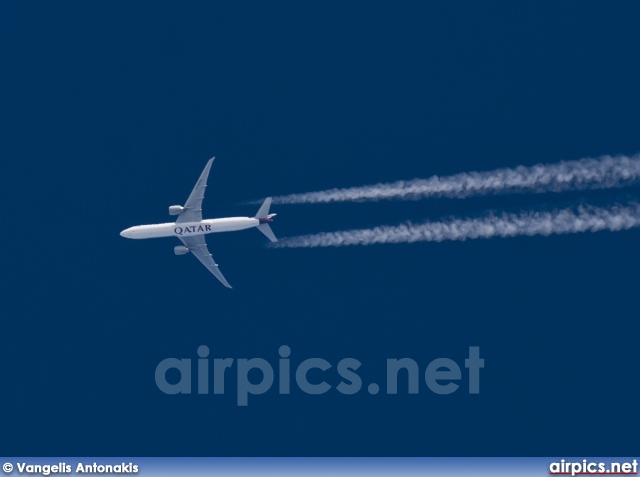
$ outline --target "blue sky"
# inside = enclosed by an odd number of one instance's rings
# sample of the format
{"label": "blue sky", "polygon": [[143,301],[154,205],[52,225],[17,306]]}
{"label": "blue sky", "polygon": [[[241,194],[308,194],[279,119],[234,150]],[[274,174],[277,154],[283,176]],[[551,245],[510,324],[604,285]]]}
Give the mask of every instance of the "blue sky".
{"label": "blue sky", "polygon": [[[205,216],[252,215],[258,207],[245,202],[261,197],[430,176],[640,151],[637,20],[640,9],[634,2],[437,3],[347,2],[231,2],[66,2],[4,3],[0,22],[2,154],[4,171],[0,193],[5,212],[1,337],[3,426],[2,449],[13,455],[543,455],[631,454],[636,450],[625,436],[638,427],[637,283],[639,231],[327,249],[271,250],[257,231],[208,237],[210,249],[234,289],[226,291],[194,258],[173,256],[174,239],[130,242],[117,235],[130,225],[168,221],[167,206],[185,201],[208,157],[215,156],[204,206]],[[411,357],[423,367],[437,357],[463,362],[469,346],[479,346],[486,362],[479,396],[462,388],[451,396],[359,393],[352,396],[266,393],[239,409],[233,393],[217,396],[166,396],[154,384],[154,367],[167,357],[196,359],[199,345],[209,346],[212,357],[264,358],[276,365],[280,345],[290,346],[292,364],[314,356],[336,363],[345,356],[360,359],[363,382],[383,382],[386,358]],[[487,210],[546,209],[585,202],[602,204],[638,198],[637,187],[623,190],[358,204],[281,205],[273,229],[280,236],[480,214]],[[335,373],[325,379],[337,385]]]}

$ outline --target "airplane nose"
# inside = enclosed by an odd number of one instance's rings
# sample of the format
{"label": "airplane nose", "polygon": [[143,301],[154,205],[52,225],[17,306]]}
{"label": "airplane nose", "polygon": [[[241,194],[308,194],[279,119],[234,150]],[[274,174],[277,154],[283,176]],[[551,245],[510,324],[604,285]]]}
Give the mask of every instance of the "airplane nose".
{"label": "airplane nose", "polygon": [[129,229],[126,229],[120,232],[120,236],[125,237],[123,238],[128,238],[130,237],[130,233]]}

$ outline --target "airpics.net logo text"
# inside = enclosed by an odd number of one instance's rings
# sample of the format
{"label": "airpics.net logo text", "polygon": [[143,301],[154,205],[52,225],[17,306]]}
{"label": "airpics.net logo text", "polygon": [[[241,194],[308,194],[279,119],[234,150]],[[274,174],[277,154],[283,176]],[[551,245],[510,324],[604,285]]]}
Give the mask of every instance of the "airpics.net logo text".
{"label": "airpics.net logo text", "polygon": [[[363,380],[357,371],[363,364],[355,358],[343,358],[334,365],[323,358],[309,358],[292,364],[291,347],[284,345],[279,348],[276,367],[263,358],[240,359],[211,357],[209,348],[205,345],[197,347],[197,358],[165,358],[155,368],[155,382],[160,391],[169,395],[210,394],[223,395],[229,386],[225,387],[235,376],[235,389],[238,406],[248,406],[249,396],[262,395],[271,390],[277,380],[277,393],[283,395],[291,394],[292,382],[304,394],[321,395],[334,390],[343,395],[354,395],[362,390]],[[411,357],[386,359],[386,395],[399,394],[399,380],[403,383],[400,393],[417,394],[424,385],[430,392],[440,395],[447,395],[458,391],[462,383],[468,383],[468,394],[480,394],[480,371],[485,365],[485,360],[480,358],[480,347],[469,347],[467,357],[462,365],[449,358],[435,358],[422,369]],[[367,393],[374,395],[381,391],[381,387],[373,382],[367,385]],[[336,381],[330,378],[339,378],[339,383],[333,386],[325,380]]]}

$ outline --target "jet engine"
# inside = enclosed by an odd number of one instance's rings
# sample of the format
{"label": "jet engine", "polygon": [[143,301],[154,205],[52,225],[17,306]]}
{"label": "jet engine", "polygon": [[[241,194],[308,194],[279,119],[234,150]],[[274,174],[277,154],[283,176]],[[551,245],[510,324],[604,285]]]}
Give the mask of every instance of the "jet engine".
{"label": "jet engine", "polygon": [[176,246],[175,245],[174,250],[175,255],[184,255],[188,253],[189,253],[189,248],[185,246]]}
{"label": "jet engine", "polygon": [[183,206],[177,205],[173,205],[169,207],[169,215],[180,215],[185,209]]}

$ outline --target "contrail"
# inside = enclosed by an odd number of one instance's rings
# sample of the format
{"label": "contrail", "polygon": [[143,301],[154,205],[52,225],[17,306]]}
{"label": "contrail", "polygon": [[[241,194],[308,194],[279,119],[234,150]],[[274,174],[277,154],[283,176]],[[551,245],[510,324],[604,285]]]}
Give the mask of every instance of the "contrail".
{"label": "contrail", "polygon": [[600,231],[604,230],[615,231],[625,230],[640,226],[640,204],[635,202],[625,205],[616,205],[604,208],[589,206],[581,206],[576,209],[562,209],[545,212],[524,212],[520,214],[504,213],[497,215],[493,213],[481,218],[454,218],[447,220],[417,224],[409,223],[397,226],[383,226],[367,229],[360,229],[322,233],[285,238],[270,245],[276,248],[342,247],[340,246],[420,242],[424,241],[435,242],[500,237],[531,236],[546,236],[554,234],[563,234]]}
{"label": "contrail", "polygon": [[417,179],[357,187],[293,194],[274,197],[272,202],[280,204],[318,203],[353,201],[375,201],[388,199],[415,200],[432,197],[463,198],[479,195],[514,193],[537,193],[622,187],[640,181],[640,153],[632,156],[606,156],[561,162],[553,164],[540,164],[528,167],[522,166],[479,172],[468,172],[442,177],[434,176],[427,179]]}

